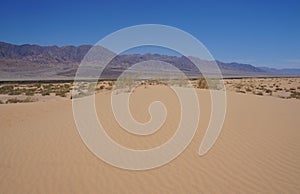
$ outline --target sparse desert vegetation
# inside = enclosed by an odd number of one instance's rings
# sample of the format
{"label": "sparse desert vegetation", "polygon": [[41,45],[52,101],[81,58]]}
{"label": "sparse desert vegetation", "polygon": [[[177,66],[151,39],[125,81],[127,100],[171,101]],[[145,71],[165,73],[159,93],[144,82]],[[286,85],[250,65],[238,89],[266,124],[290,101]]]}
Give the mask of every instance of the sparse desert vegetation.
{"label": "sparse desert vegetation", "polygon": [[38,101],[36,99],[28,97],[27,97],[24,99],[12,98],[7,100],[6,103],[6,104],[15,103],[26,103]]}
{"label": "sparse desert vegetation", "polygon": [[[165,85],[167,84],[185,87],[186,83],[183,79],[173,80],[162,80],[158,79],[146,80],[141,80],[137,81],[133,79],[127,78],[119,82],[110,80],[100,81],[96,83],[90,82],[79,82],[75,84],[71,82],[61,83],[17,83],[0,84],[0,104],[13,103],[18,103],[38,101],[61,100],[81,97],[101,92],[108,92],[116,88],[122,88],[128,92],[133,89],[136,85],[143,85],[145,89],[149,86],[161,85]],[[286,99],[300,99],[300,78],[244,78],[240,79],[224,79],[223,82],[228,92],[235,92],[243,94],[247,94],[263,96],[271,96]],[[220,80],[199,78],[191,81],[192,86],[199,89],[221,89],[219,81]],[[74,92],[72,97],[72,89]]]}
{"label": "sparse desert vegetation", "polygon": [[262,96],[271,96],[286,99],[294,98],[295,99],[299,99],[300,86],[299,83],[300,78],[244,78],[240,79],[225,79],[224,81],[227,91],[240,92],[238,93],[252,94]]}

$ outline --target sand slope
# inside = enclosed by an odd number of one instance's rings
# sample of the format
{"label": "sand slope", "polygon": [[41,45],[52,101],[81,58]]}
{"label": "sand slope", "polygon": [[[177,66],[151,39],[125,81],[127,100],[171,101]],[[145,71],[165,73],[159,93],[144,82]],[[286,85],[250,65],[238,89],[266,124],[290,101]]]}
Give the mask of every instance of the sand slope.
{"label": "sand slope", "polygon": [[[296,193],[300,191],[300,123],[299,119],[300,107],[300,101],[292,99],[287,100],[274,98],[232,93],[228,93],[228,108],[226,118],[222,132],[217,142],[207,155],[199,157],[197,153],[205,131],[210,114],[209,95],[207,91],[198,90],[201,108],[201,115],[199,128],[192,142],[182,154],[170,163],[162,167],[146,171],[133,171],[123,170],[110,166],[93,155],[83,143],[76,129],[72,113],[71,101],[0,105],[0,193],[258,193]],[[167,108],[172,108],[166,122],[160,131],[147,137],[137,137],[122,130],[114,120],[109,105],[109,94],[101,94],[97,95],[98,114],[111,137],[123,145],[138,149],[145,149],[159,145],[171,137],[178,123],[179,108],[176,104],[177,100],[172,92],[161,86],[139,89],[132,95],[132,114],[140,121],[146,121],[150,118],[147,112],[148,103],[155,99],[165,102]]]}

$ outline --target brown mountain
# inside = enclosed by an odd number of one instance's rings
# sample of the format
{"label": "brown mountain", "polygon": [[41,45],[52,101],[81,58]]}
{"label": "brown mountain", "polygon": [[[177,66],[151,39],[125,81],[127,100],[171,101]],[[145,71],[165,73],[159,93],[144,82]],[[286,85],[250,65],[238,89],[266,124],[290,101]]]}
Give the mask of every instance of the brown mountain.
{"label": "brown mountain", "polygon": [[[71,46],[64,46],[60,47],[56,46],[47,46],[31,45],[27,44],[23,45],[15,45],[3,42],[0,42],[0,80],[31,79],[73,79],[79,64],[87,53],[92,47],[91,45]],[[105,70],[105,77],[110,78],[114,78],[127,68],[139,62],[153,60],[165,62],[173,65],[181,70],[190,76],[199,76],[200,73],[196,67],[187,57],[181,56],[172,56],[156,54],[131,54],[129,55],[118,55],[113,59]],[[232,63],[225,63],[218,61],[216,61],[220,69],[225,77],[246,76],[272,76],[281,74],[280,71],[269,71],[265,68],[259,68],[248,64]],[[195,63],[200,64],[203,69],[209,71],[212,61],[207,61],[194,57],[189,57]],[[113,54],[112,52],[102,47],[99,47],[103,53]],[[87,70],[87,77],[90,71],[92,75],[93,69]]]}

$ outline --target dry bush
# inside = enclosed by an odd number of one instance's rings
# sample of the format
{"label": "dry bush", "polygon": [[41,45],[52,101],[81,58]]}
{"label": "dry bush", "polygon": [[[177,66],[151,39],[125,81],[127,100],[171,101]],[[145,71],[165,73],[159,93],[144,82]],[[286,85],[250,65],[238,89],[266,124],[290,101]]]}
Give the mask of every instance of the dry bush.
{"label": "dry bush", "polygon": [[25,103],[34,102],[38,100],[36,99],[35,99],[27,97],[28,98],[26,98],[22,100],[23,99],[12,98],[7,100],[6,103]]}
{"label": "dry bush", "polygon": [[266,89],[265,92],[271,94],[272,94],[272,90],[268,89]]}
{"label": "dry bush", "polygon": [[234,86],[238,89],[241,89],[243,86],[243,84],[241,83],[239,83],[236,85]]}
{"label": "dry bush", "polygon": [[216,79],[212,79],[206,78],[208,79],[203,78],[199,78],[197,82],[196,87],[202,89],[212,89],[216,90],[218,89],[218,85],[219,81]]}
{"label": "dry bush", "polygon": [[248,86],[246,89],[246,92],[251,92],[252,91]]}
{"label": "dry bush", "polygon": [[197,83],[197,88],[204,89],[208,89],[208,84],[206,80],[207,79],[201,78],[200,78]]}
{"label": "dry bush", "polygon": [[263,93],[261,92],[253,92],[253,94],[263,96]]}
{"label": "dry bush", "polygon": [[292,93],[290,95],[291,99],[292,98],[300,99],[300,92],[292,91]]}
{"label": "dry bush", "polygon": [[12,91],[14,90],[14,86],[10,85],[5,85],[1,87],[0,88],[0,94],[8,94]]}
{"label": "dry bush", "polygon": [[242,90],[238,90],[235,92],[242,93],[246,93],[246,92]]}

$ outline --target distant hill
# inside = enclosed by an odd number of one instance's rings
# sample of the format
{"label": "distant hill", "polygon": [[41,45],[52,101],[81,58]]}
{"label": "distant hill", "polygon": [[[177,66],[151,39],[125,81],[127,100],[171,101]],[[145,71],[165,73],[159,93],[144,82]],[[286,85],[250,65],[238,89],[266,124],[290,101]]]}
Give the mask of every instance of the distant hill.
{"label": "distant hill", "polygon": [[[81,61],[87,53],[92,47],[91,45],[73,46],[65,46],[61,47],[55,46],[47,46],[31,45],[27,44],[23,45],[15,45],[3,42],[0,42],[0,80],[21,79],[73,79],[77,69]],[[200,65],[203,72],[211,72],[211,61],[207,61],[194,57],[185,57],[171,56],[156,54],[132,54],[128,55],[119,55],[113,59],[105,70],[103,75],[108,78],[115,78],[123,71],[134,64],[145,61],[153,60],[165,62],[173,65],[188,75],[193,77],[198,76],[201,74],[191,60],[196,64]],[[234,77],[271,76],[300,75],[300,69],[278,69],[262,67],[256,67],[250,64],[230,63],[225,63],[220,61],[216,61],[224,77]],[[101,51],[109,54],[113,54],[112,52],[100,46]],[[86,73],[90,72],[94,72],[91,70]]]}
{"label": "distant hill", "polygon": [[265,67],[259,67],[259,69],[264,70],[262,71],[269,72],[275,74],[280,74],[295,75],[300,75],[300,69],[294,68],[286,68],[280,69]]}
{"label": "distant hill", "polygon": [[65,64],[76,63],[80,62],[88,51],[92,46],[88,45],[84,45],[76,47],[77,46],[65,46],[61,47],[55,46],[47,46],[31,45],[27,44],[23,45],[16,45],[0,42],[0,59],[10,59],[30,62],[42,64]]}

